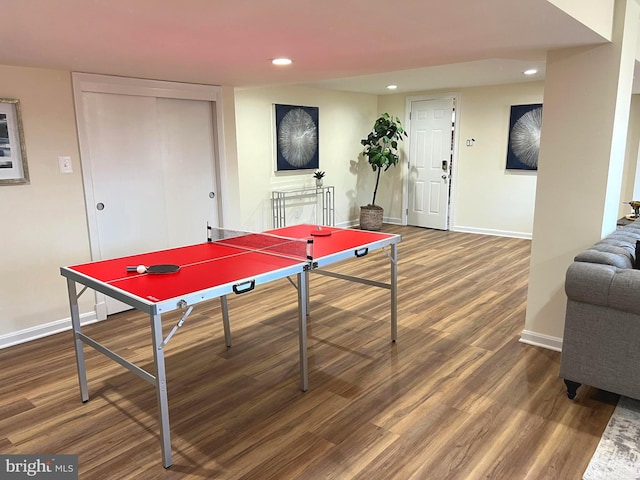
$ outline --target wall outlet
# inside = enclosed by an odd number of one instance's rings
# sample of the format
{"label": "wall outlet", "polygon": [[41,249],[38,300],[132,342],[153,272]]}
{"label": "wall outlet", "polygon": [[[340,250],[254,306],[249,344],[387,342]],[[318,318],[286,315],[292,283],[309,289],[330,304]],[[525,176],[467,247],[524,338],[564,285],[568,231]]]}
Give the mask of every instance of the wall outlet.
{"label": "wall outlet", "polygon": [[70,156],[59,156],[58,159],[59,165],[59,169],[61,174],[68,174],[73,173],[71,158]]}

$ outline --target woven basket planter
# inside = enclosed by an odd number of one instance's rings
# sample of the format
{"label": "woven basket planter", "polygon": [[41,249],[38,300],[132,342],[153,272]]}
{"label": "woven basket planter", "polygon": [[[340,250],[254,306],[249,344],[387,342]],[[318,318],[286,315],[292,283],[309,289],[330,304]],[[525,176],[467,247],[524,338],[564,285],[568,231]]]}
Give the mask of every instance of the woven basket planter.
{"label": "woven basket planter", "polygon": [[366,230],[377,231],[381,229],[383,222],[383,215],[384,211],[383,208],[376,205],[369,205],[365,206],[360,206],[360,229]]}

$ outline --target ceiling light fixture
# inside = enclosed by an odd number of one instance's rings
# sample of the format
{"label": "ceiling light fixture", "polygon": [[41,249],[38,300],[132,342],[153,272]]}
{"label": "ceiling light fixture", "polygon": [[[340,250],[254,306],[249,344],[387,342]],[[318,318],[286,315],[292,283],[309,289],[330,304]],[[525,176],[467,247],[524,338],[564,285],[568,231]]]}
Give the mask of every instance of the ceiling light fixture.
{"label": "ceiling light fixture", "polygon": [[536,69],[529,69],[522,72],[526,75],[533,75],[537,73],[539,71]]}
{"label": "ceiling light fixture", "polygon": [[292,60],[288,58],[276,58],[272,60],[272,64],[275,65],[281,66],[286,65],[290,65],[292,62]]}
{"label": "ceiling light fixture", "polygon": [[398,88],[397,85],[393,84],[391,84],[386,87],[386,88],[390,90],[394,90]]}

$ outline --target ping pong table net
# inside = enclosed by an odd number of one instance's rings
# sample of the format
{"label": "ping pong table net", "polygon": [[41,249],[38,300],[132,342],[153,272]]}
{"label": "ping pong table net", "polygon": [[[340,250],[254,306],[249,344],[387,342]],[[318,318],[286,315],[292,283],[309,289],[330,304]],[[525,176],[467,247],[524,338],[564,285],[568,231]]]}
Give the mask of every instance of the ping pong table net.
{"label": "ping pong table net", "polygon": [[301,261],[313,261],[313,240],[287,237],[264,233],[258,233],[212,227],[207,227],[207,241],[213,242],[236,248],[284,257]]}

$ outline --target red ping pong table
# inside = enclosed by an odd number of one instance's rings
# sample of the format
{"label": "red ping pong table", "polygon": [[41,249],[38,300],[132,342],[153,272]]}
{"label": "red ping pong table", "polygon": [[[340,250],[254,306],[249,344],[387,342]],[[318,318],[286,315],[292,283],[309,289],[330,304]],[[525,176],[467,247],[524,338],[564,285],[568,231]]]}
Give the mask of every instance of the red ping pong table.
{"label": "red ping pong table", "polygon": [[[89,399],[83,344],[87,344],[155,386],[156,392],[163,466],[167,468],[172,465],[168,398],[164,355],[166,345],[197,303],[220,297],[226,346],[231,347],[231,335],[226,295],[248,293],[258,285],[284,278],[297,277],[297,283],[291,282],[297,288],[300,368],[300,388],[304,391],[308,390],[307,337],[307,316],[309,312],[309,272],[316,273],[390,290],[390,308],[391,338],[394,343],[397,338],[397,247],[401,239],[400,235],[334,227],[318,227],[304,224],[271,230],[258,234],[243,233],[236,241],[233,235],[212,239],[210,227],[208,241],[200,244],[65,267],[59,269],[67,281],[80,391],[83,403]],[[88,288],[102,293],[150,315],[155,373],[149,373],[81,332],[78,298]],[[390,283],[384,283],[364,278],[346,275],[321,269],[331,264],[351,258],[364,258],[370,251],[382,249],[390,259]],[[163,275],[152,275],[126,270],[133,265],[151,265],[170,262],[181,267],[178,273]],[[184,314],[168,335],[163,339],[161,314],[180,309]],[[78,294],[76,284],[85,286]],[[264,244],[264,238],[271,239]]]}

